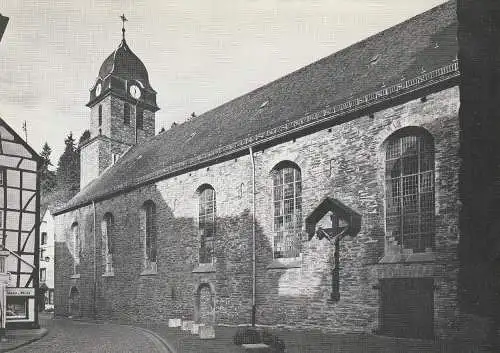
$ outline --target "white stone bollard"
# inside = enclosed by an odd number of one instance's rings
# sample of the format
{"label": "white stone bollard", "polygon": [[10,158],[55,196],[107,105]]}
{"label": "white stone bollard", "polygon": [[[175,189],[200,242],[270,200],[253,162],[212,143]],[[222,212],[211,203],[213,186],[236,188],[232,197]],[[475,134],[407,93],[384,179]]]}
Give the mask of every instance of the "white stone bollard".
{"label": "white stone bollard", "polygon": [[181,319],[176,318],[174,319],[169,319],[168,323],[168,327],[181,327],[182,323]]}
{"label": "white stone bollard", "polygon": [[199,327],[199,338],[202,339],[214,339],[215,337],[215,331],[214,326],[210,325],[204,325]]}
{"label": "white stone bollard", "polygon": [[191,330],[191,333],[194,334],[198,335],[199,334],[199,330],[200,326],[203,326],[203,324],[195,323],[194,322]]}
{"label": "white stone bollard", "polygon": [[191,331],[194,321],[188,320],[184,321],[182,321],[182,330],[185,331]]}

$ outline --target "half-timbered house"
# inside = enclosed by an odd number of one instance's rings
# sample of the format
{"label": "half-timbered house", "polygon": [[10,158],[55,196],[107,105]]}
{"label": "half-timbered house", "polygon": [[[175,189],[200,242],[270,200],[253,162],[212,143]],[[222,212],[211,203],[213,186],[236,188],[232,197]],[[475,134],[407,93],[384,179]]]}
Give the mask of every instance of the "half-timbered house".
{"label": "half-timbered house", "polygon": [[6,309],[6,321],[7,327],[38,327],[38,317],[39,253],[39,177],[37,171],[39,166],[40,156],[0,117],[0,228],[2,235],[2,244],[9,253],[6,263],[7,271],[10,275],[7,288]]}

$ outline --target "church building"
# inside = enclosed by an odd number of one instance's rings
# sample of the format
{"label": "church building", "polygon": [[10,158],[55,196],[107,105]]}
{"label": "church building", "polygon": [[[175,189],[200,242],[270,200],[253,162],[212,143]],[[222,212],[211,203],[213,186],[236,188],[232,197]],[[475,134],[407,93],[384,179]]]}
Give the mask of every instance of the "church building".
{"label": "church building", "polygon": [[81,191],[56,213],[55,308],[57,315],[107,318],[133,322],[167,322],[171,317],[218,325],[249,324],[330,330],[337,332],[363,332],[415,338],[448,337],[467,334],[482,323],[473,316],[460,312],[457,302],[459,226],[459,77],[456,6],[453,0],[366,39],[161,133],[155,136],[156,94],[144,65],[125,40],[104,60],[89,96],[91,138],[81,148]]}

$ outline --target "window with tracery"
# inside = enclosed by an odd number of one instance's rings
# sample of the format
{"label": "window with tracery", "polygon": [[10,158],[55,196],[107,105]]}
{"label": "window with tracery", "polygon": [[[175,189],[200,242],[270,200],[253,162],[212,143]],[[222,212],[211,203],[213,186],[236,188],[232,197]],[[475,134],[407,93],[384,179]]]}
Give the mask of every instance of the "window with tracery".
{"label": "window with tracery", "polygon": [[210,186],[205,184],[199,191],[199,214],[198,221],[200,237],[199,260],[200,263],[212,263],[214,255],[215,220],[216,210],[216,199],[215,190]]}
{"label": "window with tracery", "polygon": [[146,201],[143,206],[145,219],[144,250],[144,259],[145,261],[144,266],[146,270],[156,271],[157,253],[156,221],[156,208],[155,204],[151,201]]}
{"label": "window with tracery", "polygon": [[80,273],[80,267],[82,248],[81,239],[80,237],[78,223],[75,222],[71,227],[71,232],[73,244],[74,254],[74,259],[73,274],[76,275]]}
{"label": "window with tracery", "polygon": [[427,248],[433,248],[435,206],[434,191],[434,147],[432,139],[427,133],[421,130],[407,129],[396,133],[388,139],[385,151],[386,185],[386,224],[387,234],[400,244],[403,248],[411,249],[415,252],[423,252]]}
{"label": "window with tracery", "polygon": [[130,104],[128,103],[124,103],[124,124],[129,125],[130,123]]}
{"label": "window with tracery", "polygon": [[290,162],[285,162],[277,165],[272,172],[273,188],[274,232],[273,250],[274,258],[293,258],[300,256],[301,246],[302,208],[302,188],[301,171],[298,166]]}
{"label": "window with tracery", "polygon": [[101,224],[102,241],[102,245],[104,268],[104,274],[113,274],[113,253],[114,249],[113,244],[114,233],[113,231],[114,225],[114,221],[113,217],[111,213],[106,213]]}
{"label": "window with tracery", "polygon": [[142,108],[138,107],[136,109],[136,125],[137,129],[143,129],[143,127],[144,111]]}

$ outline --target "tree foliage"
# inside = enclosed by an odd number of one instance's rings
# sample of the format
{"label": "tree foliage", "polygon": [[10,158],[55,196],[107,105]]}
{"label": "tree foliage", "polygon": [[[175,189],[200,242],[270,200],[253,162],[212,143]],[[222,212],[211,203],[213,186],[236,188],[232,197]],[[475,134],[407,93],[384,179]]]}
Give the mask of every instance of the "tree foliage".
{"label": "tree foliage", "polygon": [[90,139],[91,135],[89,130],[87,128],[82,134],[79,139],[78,146],[82,146],[82,144],[83,144]]}
{"label": "tree foliage", "polygon": [[56,176],[57,186],[60,190],[62,188],[75,193],[79,190],[80,180],[80,156],[75,144],[75,140],[71,132],[64,141],[65,145],[65,149],[59,159]]}
{"label": "tree foliage", "polygon": [[46,141],[39,156],[43,159],[42,160],[40,170],[40,183],[41,191],[42,195],[49,193],[55,189],[56,185],[56,172],[49,170],[49,166],[53,165],[52,164],[50,158],[52,150]]}

